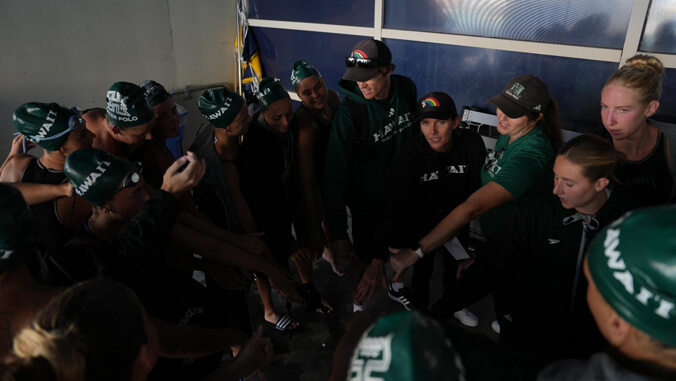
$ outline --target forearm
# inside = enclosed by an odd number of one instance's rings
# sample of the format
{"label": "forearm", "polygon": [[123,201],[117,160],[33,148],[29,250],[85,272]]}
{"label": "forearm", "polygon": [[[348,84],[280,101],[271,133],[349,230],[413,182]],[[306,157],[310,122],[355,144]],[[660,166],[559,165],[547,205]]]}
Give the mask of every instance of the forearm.
{"label": "forearm", "polygon": [[465,225],[471,222],[478,214],[478,213],[470,204],[464,203],[457,207],[440,222],[424,237],[419,241],[424,253],[429,253],[435,250],[448,241],[455,237]]}
{"label": "forearm", "polygon": [[65,197],[69,195],[68,188],[70,188],[70,184],[45,184],[23,183],[12,183],[11,185],[17,188],[22,194],[28,205],[33,205],[54,200],[61,197]]}
{"label": "forearm", "polygon": [[247,245],[249,241],[245,241],[241,235],[233,233],[218,227],[212,223],[204,220],[190,213],[183,212],[178,215],[178,222],[187,227],[230,244],[246,250],[248,249]]}
{"label": "forearm", "polygon": [[212,329],[195,326],[178,326],[172,325],[151,316],[151,320],[157,329],[160,341],[160,355],[164,357],[175,358],[191,358],[208,356],[236,345],[241,345],[248,339],[247,335],[239,331],[228,329]]}
{"label": "forearm", "polygon": [[171,239],[182,250],[189,253],[196,253],[204,258],[228,264],[245,268],[249,270],[261,272],[269,275],[274,269],[274,265],[266,261],[261,257],[256,254],[249,252],[220,239],[190,228],[178,222],[171,233]]}

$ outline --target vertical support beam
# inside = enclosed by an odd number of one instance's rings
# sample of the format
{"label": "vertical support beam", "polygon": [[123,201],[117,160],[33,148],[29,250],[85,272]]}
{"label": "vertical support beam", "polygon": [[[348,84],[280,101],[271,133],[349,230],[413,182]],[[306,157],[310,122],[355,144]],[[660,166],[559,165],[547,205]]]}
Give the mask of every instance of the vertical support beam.
{"label": "vertical support beam", "polygon": [[623,48],[619,65],[621,67],[627,59],[635,55],[638,51],[645,24],[647,21],[650,4],[650,0],[634,0],[631,14]]}
{"label": "vertical support beam", "polygon": [[373,37],[377,40],[382,40],[382,36],[384,13],[384,4],[385,0],[375,0],[374,11],[374,33]]}

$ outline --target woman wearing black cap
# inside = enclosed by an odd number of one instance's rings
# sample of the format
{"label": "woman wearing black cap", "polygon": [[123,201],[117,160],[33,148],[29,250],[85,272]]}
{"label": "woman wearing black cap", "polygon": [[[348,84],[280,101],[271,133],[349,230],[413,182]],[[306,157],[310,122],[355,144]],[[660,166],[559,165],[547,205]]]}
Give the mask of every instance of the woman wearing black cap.
{"label": "woman wearing black cap", "polygon": [[476,217],[481,216],[481,229],[485,237],[490,240],[492,234],[502,223],[515,207],[516,203],[533,197],[538,191],[543,192],[545,176],[550,173],[555,156],[562,142],[562,137],[558,119],[558,107],[550,95],[547,85],[538,77],[531,75],[524,75],[513,78],[501,93],[488,101],[497,106],[498,131],[501,135],[497,141],[495,148],[487,157],[481,172],[481,187],[443,219],[434,229],[421,239],[413,249],[400,250],[391,260],[393,268],[397,276],[428,253],[436,249],[457,235],[463,227]]}
{"label": "woman wearing black cap", "polygon": [[[395,247],[410,247],[415,245],[416,241],[433,227],[481,186],[480,173],[486,154],[485,146],[481,137],[476,131],[458,128],[460,121],[453,98],[442,92],[432,92],[423,96],[418,102],[414,124],[419,123],[422,134],[408,142],[397,157],[388,188],[388,207],[382,230],[382,236],[386,243]],[[429,302],[429,280],[434,262],[433,254],[416,263],[412,281],[412,302],[420,309],[426,310]],[[458,263],[447,254],[442,252],[445,267],[444,288],[447,292],[454,287]],[[407,309],[411,308],[405,290],[399,289],[404,285],[394,279],[389,294],[390,298],[403,304]],[[459,311],[457,316],[464,325],[476,326],[477,318],[467,311]],[[466,244],[469,237],[469,230],[467,224],[459,234],[461,241]],[[438,253],[439,249],[429,254]]]}

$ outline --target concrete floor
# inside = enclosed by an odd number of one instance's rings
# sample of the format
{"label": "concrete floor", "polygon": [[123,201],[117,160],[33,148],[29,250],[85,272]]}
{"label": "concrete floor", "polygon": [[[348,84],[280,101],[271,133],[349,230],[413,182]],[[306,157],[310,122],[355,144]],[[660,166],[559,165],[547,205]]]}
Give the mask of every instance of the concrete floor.
{"label": "concrete floor", "polygon": [[[352,314],[352,302],[349,293],[348,275],[341,277],[335,275],[326,261],[315,262],[315,284],[322,295],[336,310],[328,316],[306,312],[303,305],[294,304],[291,309],[291,314],[303,326],[293,334],[281,333],[268,325],[264,325],[264,335],[271,337],[274,343],[275,353],[282,355],[282,359],[263,368],[258,375],[253,375],[247,380],[293,381],[309,381],[326,380],[331,370],[333,353],[344,331],[344,326]],[[464,327],[455,318],[450,323],[464,328],[471,332],[484,334],[496,341],[498,336],[490,327],[494,317],[492,298],[488,296],[469,309],[479,317],[479,326],[474,328]],[[367,311],[376,316],[403,310],[401,305],[389,299],[385,289],[378,289],[371,302],[365,305]],[[253,285],[249,297],[249,308],[253,327],[263,324],[263,309],[255,285]],[[440,266],[436,266],[430,283],[436,286],[431,290],[441,290],[441,273]],[[276,306],[281,311],[286,311],[284,299],[273,293]],[[391,271],[387,265],[389,279],[391,279]],[[431,296],[433,302],[435,297],[439,298],[440,294]],[[347,261],[341,263],[346,267]]]}

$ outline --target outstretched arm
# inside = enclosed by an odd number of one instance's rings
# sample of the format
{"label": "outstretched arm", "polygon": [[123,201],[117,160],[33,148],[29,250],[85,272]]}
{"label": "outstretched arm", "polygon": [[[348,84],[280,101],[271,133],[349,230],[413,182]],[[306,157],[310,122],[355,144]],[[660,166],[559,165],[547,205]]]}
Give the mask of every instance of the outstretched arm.
{"label": "outstretched arm", "polygon": [[54,200],[61,197],[71,197],[73,194],[73,189],[69,183],[57,184],[47,184],[25,183],[11,183],[11,185],[17,188],[22,194],[25,200],[28,205],[33,205]]}
{"label": "outstretched arm", "polygon": [[228,329],[213,329],[195,326],[178,326],[167,323],[150,315],[150,319],[158,330],[160,356],[174,358],[187,358],[208,356],[230,347],[243,345],[248,340],[248,336],[244,333],[236,330]]}
{"label": "outstretched arm", "polygon": [[262,327],[259,326],[257,331],[252,338],[247,341],[238,356],[229,364],[213,372],[201,380],[203,381],[235,381],[240,380],[250,375],[260,367],[271,361],[275,360],[272,343],[269,338],[262,337]]}
{"label": "outstretched arm", "polygon": [[[498,206],[514,200],[512,196],[505,188],[498,184],[491,181],[480,188],[475,192],[463,203],[457,207],[449,214],[429,233],[419,241],[420,246],[424,254],[431,252],[439,247],[444,243],[456,236],[461,229],[475,218]],[[420,258],[415,252],[409,249],[400,250],[392,249],[391,250],[398,253],[391,258],[392,268],[396,273],[395,277],[400,275],[409,267],[416,263]]]}
{"label": "outstretched arm", "polygon": [[283,296],[288,298],[293,301],[299,300],[298,294],[295,288],[290,283],[283,272],[269,261],[264,260],[263,257],[244,250],[220,239],[208,235],[180,224],[176,224],[172,230],[171,235],[171,240],[180,249],[188,253],[195,253],[206,259],[212,260],[245,268],[252,271],[256,271],[264,273],[268,276],[272,284]]}

